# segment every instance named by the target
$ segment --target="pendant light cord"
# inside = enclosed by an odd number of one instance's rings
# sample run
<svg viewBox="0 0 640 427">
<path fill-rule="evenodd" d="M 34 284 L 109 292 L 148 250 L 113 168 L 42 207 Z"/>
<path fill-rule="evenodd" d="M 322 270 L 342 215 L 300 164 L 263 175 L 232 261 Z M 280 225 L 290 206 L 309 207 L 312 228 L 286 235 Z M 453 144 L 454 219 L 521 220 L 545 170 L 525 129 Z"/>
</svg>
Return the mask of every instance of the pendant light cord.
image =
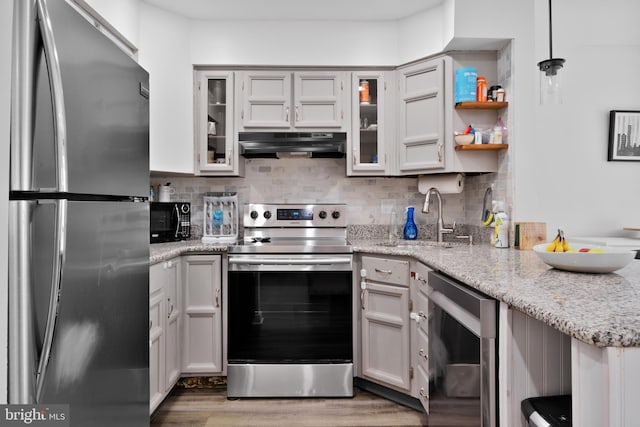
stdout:
<svg viewBox="0 0 640 427">
<path fill-rule="evenodd" d="M 549 58 L 551 59 L 553 58 L 552 39 L 552 0 L 549 0 L 549 48 L 550 54 Z"/>
</svg>

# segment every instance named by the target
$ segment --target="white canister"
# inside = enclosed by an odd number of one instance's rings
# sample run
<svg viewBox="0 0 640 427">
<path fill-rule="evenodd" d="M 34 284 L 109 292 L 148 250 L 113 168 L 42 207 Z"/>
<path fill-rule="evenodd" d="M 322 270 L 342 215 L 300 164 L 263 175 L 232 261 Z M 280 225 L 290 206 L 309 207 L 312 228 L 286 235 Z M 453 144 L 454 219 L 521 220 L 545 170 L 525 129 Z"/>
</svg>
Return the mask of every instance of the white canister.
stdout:
<svg viewBox="0 0 640 427">
<path fill-rule="evenodd" d="M 174 188 L 167 185 L 161 185 L 159 186 L 158 197 L 158 201 L 161 202 L 170 202 L 171 196 L 171 195 L 176 193 Z"/>
<path fill-rule="evenodd" d="M 509 219 L 507 215 L 504 211 L 503 203 L 498 202 L 498 206 L 497 212 L 494 217 L 495 230 L 495 248 L 509 248 Z"/>
</svg>

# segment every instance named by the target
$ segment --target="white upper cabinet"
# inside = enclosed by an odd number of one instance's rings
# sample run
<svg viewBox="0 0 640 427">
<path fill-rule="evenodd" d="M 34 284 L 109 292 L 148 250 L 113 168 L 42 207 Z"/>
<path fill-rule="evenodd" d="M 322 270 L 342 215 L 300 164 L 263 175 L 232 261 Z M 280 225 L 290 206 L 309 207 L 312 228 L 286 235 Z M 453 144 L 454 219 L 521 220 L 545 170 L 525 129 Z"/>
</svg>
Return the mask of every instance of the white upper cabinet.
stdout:
<svg viewBox="0 0 640 427">
<path fill-rule="evenodd" d="M 240 130 L 249 131 L 263 129 L 290 131 L 332 130 L 338 131 L 345 129 L 344 92 L 344 72 L 311 71 L 299 72 L 258 70 L 243 72 L 241 92 L 242 100 L 242 108 L 240 112 Z"/>
<path fill-rule="evenodd" d="M 404 67 L 398 68 L 399 86 L 399 118 L 398 163 L 400 175 L 435 172 L 444 170 L 445 165 L 444 153 L 445 109 L 445 87 L 444 76 L 445 62 L 451 62 L 445 57 L 438 57 Z"/>
<path fill-rule="evenodd" d="M 196 71 L 195 149 L 196 156 L 195 160 L 196 168 L 200 175 L 239 176 L 244 175 L 244 161 L 240 157 L 233 123 L 234 101 L 234 73 L 230 71 L 203 71 Z"/>
<path fill-rule="evenodd" d="M 301 128 L 325 128 L 344 129 L 344 118 L 343 99 L 345 80 L 345 74 L 340 72 L 299 72 L 294 74 L 294 127 Z"/>
<path fill-rule="evenodd" d="M 251 71 L 244 73 L 242 84 L 242 97 L 241 126 L 245 128 L 289 128 L 291 111 L 291 73 L 277 71 Z"/>
<path fill-rule="evenodd" d="M 508 104 L 495 102 L 472 102 L 454 106 L 455 68 L 474 66 L 480 75 L 484 75 L 491 84 L 495 84 L 497 63 L 495 52 L 457 52 L 450 55 L 444 55 L 424 60 L 398 68 L 399 89 L 398 98 L 398 139 L 396 148 L 399 175 L 410 175 L 452 172 L 464 172 L 471 173 L 496 172 L 498 168 L 499 151 L 507 148 L 505 136 L 502 144 L 485 143 L 457 146 L 454 140 L 454 131 L 461 132 L 470 124 L 484 132 L 487 138 L 496 123 L 498 116 L 507 114 Z"/>
<path fill-rule="evenodd" d="M 354 176 L 376 176 L 393 174 L 395 140 L 394 135 L 394 100 L 393 79 L 394 73 L 390 71 L 360 71 L 351 73 L 351 132 L 350 145 L 347 151 L 347 175 Z"/>
</svg>

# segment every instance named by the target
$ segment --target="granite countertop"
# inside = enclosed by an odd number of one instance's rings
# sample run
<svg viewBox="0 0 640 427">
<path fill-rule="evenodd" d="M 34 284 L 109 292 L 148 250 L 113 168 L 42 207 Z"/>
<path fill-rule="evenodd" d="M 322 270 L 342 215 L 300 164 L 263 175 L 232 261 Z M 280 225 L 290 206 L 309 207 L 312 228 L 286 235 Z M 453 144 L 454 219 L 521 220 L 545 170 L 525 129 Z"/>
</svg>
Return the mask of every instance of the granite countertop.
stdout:
<svg viewBox="0 0 640 427">
<path fill-rule="evenodd" d="M 227 251 L 228 245 L 223 243 L 217 244 L 205 244 L 200 240 L 186 240 L 186 241 L 163 243 L 155 243 L 150 245 L 150 264 L 153 265 L 173 258 L 178 256 L 196 253 L 223 253 Z"/>
<path fill-rule="evenodd" d="M 543 263 L 533 251 L 521 251 L 513 249 L 499 249 L 486 245 L 423 245 L 417 244 L 402 248 L 393 247 L 380 240 L 357 240 L 351 242 L 354 252 L 360 252 L 384 255 L 410 256 L 492 297 L 581 341 L 600 347 L 640 347 L 640 260 L 634 260 L 624 268 L 610 274 L 587 274 L 567 272 L 554 269 Z M 226 245 L 205 245 L 198 241 L 151 245 L 151 260 L 152 264 L 183 254 L 226 251 Z"/>
</svg>

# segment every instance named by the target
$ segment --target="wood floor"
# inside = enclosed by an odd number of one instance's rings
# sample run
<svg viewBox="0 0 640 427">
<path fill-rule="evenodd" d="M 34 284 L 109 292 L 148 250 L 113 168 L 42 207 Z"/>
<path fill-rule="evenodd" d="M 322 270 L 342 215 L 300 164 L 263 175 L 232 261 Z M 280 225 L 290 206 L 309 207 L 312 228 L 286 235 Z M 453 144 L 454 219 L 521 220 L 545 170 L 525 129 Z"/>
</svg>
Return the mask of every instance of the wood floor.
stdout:
<svg viewBox="0 0 640 427">
<path fill-rule="evenodd" d="M 177 388 L 171 393 L 154 414 L 151 420 L 151 427 L 171 427 L 175 426 L 210 427 L 244 426 L 259 427 L 329 427 L 352 426 L 372 427 L 379 426 L 409 427 L 426 425 L 426 417 L 422 413 L 387 400 L 360 389 L 354 388 L 354 398 L 321 398 L 263 399 L 253 398 L 230 400 L 226 399 L 226 389 L 222 387 L 214 388 L 197 388 L 191 389 Z"/>
</svg>

